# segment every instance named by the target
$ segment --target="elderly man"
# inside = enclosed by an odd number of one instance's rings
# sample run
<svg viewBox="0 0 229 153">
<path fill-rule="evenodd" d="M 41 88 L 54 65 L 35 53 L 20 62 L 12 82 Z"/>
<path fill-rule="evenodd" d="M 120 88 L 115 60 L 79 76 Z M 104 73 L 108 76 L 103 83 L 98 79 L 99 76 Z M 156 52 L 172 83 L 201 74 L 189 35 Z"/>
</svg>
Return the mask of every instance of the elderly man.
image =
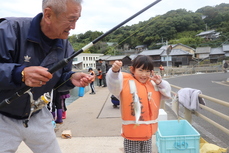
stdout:
<svg viewBox="0 0 229 153">
<path fill-rule="evenodd" d="M 71 62 L 66 65 L 65 67 L 58 70 L 53 74 L 49 73 L 47 70 L 56 64 L 62 59 L 67 57 L 73 53 L 73 49 L 67 39 L 71 29 L 75 29 L 75 24 L 81 15 L 81 0 L 43 0 L 42 5 L 43 13 L 40 13 L 33 18 L 0 18 L 0 61 L 1 59 L 0 68 L 1 75 L 0 78 L 0 102 L 12 95 L 17 91 L 26 86 L 32 87 L 31 93 L 34 95 L 32 97 L 36 100 L 44 93 L 49 92 L 54 88 L 59 91 L 65 91 L 75 87 L 76 86 L 86 86 L 95 79 L 89 74 L 71 72 Z M 0 109 L 0 132 L 1 136 L 0 141 L 0 152 L 15 152 L 22 141 L 35 153 L 61 153 L 52 124 L 52 114 L 44 107 L 32 113 L 31 117 L 29 118 L 31 104 L 30 103 L 30 94 L 24 94 L 10 104 Z M 27 129 L 23 126 L 23 122 L 29 119 L 28 125 Z"/>
</svg>

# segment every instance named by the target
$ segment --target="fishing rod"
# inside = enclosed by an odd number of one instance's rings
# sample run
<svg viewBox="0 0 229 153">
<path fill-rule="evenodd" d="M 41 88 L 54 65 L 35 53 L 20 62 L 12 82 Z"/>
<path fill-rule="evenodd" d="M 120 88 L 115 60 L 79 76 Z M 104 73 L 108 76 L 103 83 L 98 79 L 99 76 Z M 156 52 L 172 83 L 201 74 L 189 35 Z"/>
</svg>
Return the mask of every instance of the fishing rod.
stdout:
<svg viewBox="0 0 229 153">
<path fill-rule="evenodd" d="M 66 58 L 65 58 L 49 69 L 48 72 L 50 72 L 52 74 L 58 70 L 64 67 L 65 66 L 75 57 L 81 53 L 85 51 L 91 47 L 106 36 L 122 26 L 134 18 L 150 8 L 160 2 L 162 0 L 156 0 L 156 1 L 147 6 L 141 10 L 130 17 L 114 27 L 100 36 L 95 39 L 91 42 L 89 43 L 79 50 L 73 53 L 70 57 Z M 3 100 L 0 104 L 0 108 L 1 108 L 9 104 L 13 101 L 20 97 L 22 95 L 26 93 L 27 93 L 28 90 L 32 89 L 32 87 L 26 86 L 25 86 L 13 95 L 12 96 L 8 98 Z"/>
</svg>

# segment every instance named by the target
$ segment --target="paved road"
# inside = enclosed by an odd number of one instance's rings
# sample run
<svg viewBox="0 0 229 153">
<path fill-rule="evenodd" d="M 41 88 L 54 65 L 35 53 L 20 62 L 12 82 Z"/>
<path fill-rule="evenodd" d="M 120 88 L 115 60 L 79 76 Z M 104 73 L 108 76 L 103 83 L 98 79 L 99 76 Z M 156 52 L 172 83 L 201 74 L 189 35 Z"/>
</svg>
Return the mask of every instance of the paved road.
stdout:
<svg viewBox="0 0 229 153">
<path fill-rule="evenodd" d="M 167 79 L 169 83 L 183 88 L 187 87 L 201 90 L 202 94 L 222 100 L 229 102 L 229 83 L 225 81 L 229 78 L 229 73 L 210 73 L 208 74 L 200 74 L 183 76 L 179 76 Z M 229 135 L 226 134 L 222 132 L 217 128 L 205 121 L 193 115 L 193 119 L 195 123 L 193 124 L 196 129 L 201 133 L 201 136 L 203 134 L 207 140 L 207 141 L 218 145 L 222 147 L 229 147 Z M 229 122 L 220 118 L 217 117 L 209 112 L 205 111 L 206 110 L 201 110 L 200 113 L 204 115 L 222 125 L 228 129 L 229 129 Z M 219 105 L 207 100 L 205 100 L 207 106 L 225 114 L 229 116 L 229 108 Z M 178 91 L 174 87 L 173 91 Z"/>
<path fill-rule="evenodd" d="M 81 97 L 69 105 L 67 112 L 67 117 L 62 125 L 57 125 L 57 129 L 56 133 L 58 141 L 60 144 L 63 153 L 123 153 L 123 139 L 120 135 L 121 122 L 119 109 L 114 109 L 110 100 L 110 94 L 107 88 L 96 87 L 96 95 L 90 95 L 88 91 L 83 98 Z M 188 87 L 200 89 L 204 94 L 227 101 L 229 101 L 227 95 L 229 86 L 225 86 L 215 83 L 210 82 L 213 81 L 218 81 L 220 82 L 228 77 L 229 73 L 227 74 L 222 74 L 208 74 L 177 77 L 168 79 L 169 83 L 182 87 Z M 218 145 L 222 147 L 229 147 L 229 136 L 223 133 L 220 133 L 219 130 L 213 127 L 205 122 L 193 117 L 195 122 L 195 128 L 200 132 L 202 137 L 207 137 L 207 141 Z M 73 136 L 72 139 L 63 139 L 60 137 L 63 130 L 71 130 Z M 18 153 L 33 153 L 23 144 L 21 144 L 17 152 Z M 171 111 L 169 107 L 166 107 L 166 111 L 168 115 L 168 120 L 176 119 L 173 112 Z M 228 108 L 219 108 L 215 105 L 215 109 L 219 109 L 228 115 Z M 153 149 L 154 149 L 153 153 L 156 153 L 155 138 L 153 136 Z M 207 101 L 208 106 L 214 105 Z M 206 129 L 206 133 L 203 129 Z M 204 124 L 202 127 L 202 122 Z"/>
</svg>

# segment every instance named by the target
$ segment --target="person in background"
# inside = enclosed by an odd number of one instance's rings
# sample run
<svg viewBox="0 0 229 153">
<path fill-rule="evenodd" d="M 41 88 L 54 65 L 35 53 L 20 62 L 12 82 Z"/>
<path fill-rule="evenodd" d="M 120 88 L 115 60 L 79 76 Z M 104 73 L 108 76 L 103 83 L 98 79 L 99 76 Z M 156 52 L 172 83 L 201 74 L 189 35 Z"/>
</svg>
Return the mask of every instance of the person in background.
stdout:
<svg viewBox="0 0 229 153">
<path fill-rule="evenodd" d="M 107 74 L 106 69 L 107 69 L 106 66 L 105 61 L 104 61 L 101 59 L 99 59 L 99 61 L 101 64 L 102 78 L 103 83 L 103 87 L 107 87 L 106 80 L 106 72 Z"/>
<path fill-rule="evenodd" d="M 58 92 L 57 90 L 53 90 L 52 107 L 51 112 L 53 116 L 53 118 L 56 124 L 62 124 L 63 122 L 62 118 L 63 119 L 67 118 L 66 117 L 66 111 L 67 109 L 65 103 L 65 99 L 70 97 L 69 91 Z"/>
<path fill-rule="evenodd" d="M 101 72 L 100 68 L 97 69 L 98 72 L 97 77 L 99 81 L 99 87 L 102 86 L 102 70 Z"/>
<path fill-rule="evenodd" d="M 96 94 L 95 91 L 94 82 L 93 80 L 90 84 L 91 92 L 90 94 Z M 89 71 L 90 75 L 95 76 L 95 73 L 92 68 L 89 68 L 88 73 Z"/>
<path fill-rule="evenodd" d="M 154 74 L 153 68 L 154 68 L 152 59 L 148 56 L 143 55 L 139 55 L 132 61 L 132 65 L 130 67 L 130 73 L 121 72 L 122 62 L 120 61 L 115 61 L 112 66 L 109 70 L 107 74 L 107 82 L 108 88 L 112 95 L 119 99 L 122 117 L 122 135 L 124 138 L 124 149 L 125 153 L 152 153 L 152 135 L 157 131 L 158 125 L 157 120 L 159 112 L 160 104 L 161 99 L 171 99 L 171 88 L 170 84 L 166 81 L 161 79 L 161 76 Z"/>
<path fill-rule="evenodd" d="M 72 62 L 67 63 L 64 67 L 56 70 L 52 75 L 48 70 L 64 59 L 72 55 L 74 51 L 71 45 L 67 39 L 71 29 L 75 29 L 76 21 L 81 17 L 81 4 L 82 0 L 42 0 L 42 13 L 37 14 L 34 18 L 26 17 L 6 17 L 0 19 L 0 70 L 1 74 L 0 79 L 0 101 L 2 102 L 16 93 L 26 86 L 31 87 L 30 93 L 31 93 L 34 100 L 38 99 L 45 93 L 49 93 L 53 89 L 57 89 L 58 91 L 68 91 L 76 86 L 81 87 L 85 87 L 94 80 L 94 77 L 85 73 L 77 73 L 72 71 Z M 34 112 L 33 110 L 30 117 L 31 107 L 31 95 L 26 93 L 25 93 L 5 106 L 0 108 L 0 147 L 0 153 L 12 152 L 16 152 L 18 147 L 22 141 L 30 148 L 33 153 L 61 153 L 61 151 L 52 124 L 53 118 L 47 107 L 42 107 Z"/>
<path fill-rule="evenodd" d="M 223 65 L 224 73 L 227 73 L 228 65 L 227 61 L 225 61 Z"/>
<path fill-rule="evenodd" d="M 161 64 L 159 68 L 160 69 L 160 73 L 163 78 L 164 75 L 164 68 Z"/>
<path fill-rule="evenodd" d="M 62 119 L 66 119 L 66 113 L 67 109 L 66 104 L 66 99 L 70 97 L 70 92 L 68 91 L 64 92 L 61 92 L 61 94 L 60 98 L 62 102 L 61 101 L 62 107 L 62 111 L 63 111 L 62 115 Z"/>
<path fill-rule="evenodd" d="M 53 90 L 52 106 L 51 112 L 53 116 L 53 118 L 56 124 L 62 124 L 63 122 L 62 118 L 63 112 L 62 105 L 61 101 L 62 102 L 60 98 L 61 94 L 61 92 L 56 91 L 58 90 Z"/>
</svg>

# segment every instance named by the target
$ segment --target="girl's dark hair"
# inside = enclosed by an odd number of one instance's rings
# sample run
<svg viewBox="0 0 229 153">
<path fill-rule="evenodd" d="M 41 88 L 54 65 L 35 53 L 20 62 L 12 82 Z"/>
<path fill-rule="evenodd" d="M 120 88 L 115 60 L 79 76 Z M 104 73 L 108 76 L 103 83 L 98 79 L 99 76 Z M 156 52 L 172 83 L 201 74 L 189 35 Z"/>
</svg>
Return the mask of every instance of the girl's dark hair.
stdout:
<svg viewBox="0 0 229 153">
<path fill-rule="evenodd" d="M 154 69 L 153 62 L 152 58 L 148 56 L 144 55 L 139 55 L 132 61 L 132 65 L 134 69 L 137 68 L 141 68 L 139 67 L 143 66 L 142 69 L 145 70 L 152 70 Z"/>
</svg>

